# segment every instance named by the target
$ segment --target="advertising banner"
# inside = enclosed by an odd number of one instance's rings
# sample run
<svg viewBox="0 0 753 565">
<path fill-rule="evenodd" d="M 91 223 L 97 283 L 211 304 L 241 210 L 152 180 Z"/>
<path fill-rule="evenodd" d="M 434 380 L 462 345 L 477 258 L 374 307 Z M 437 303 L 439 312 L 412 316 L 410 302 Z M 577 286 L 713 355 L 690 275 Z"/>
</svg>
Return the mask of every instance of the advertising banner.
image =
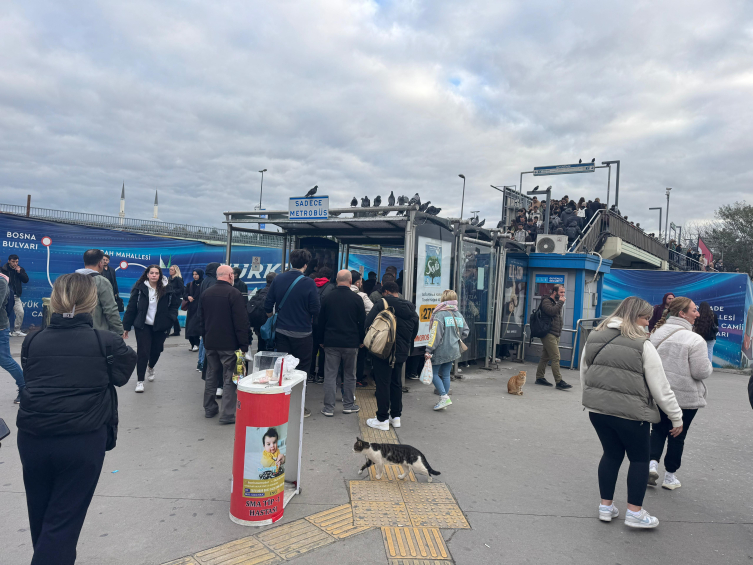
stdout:
<svg viewBox="0 0 753 565">
<path fill-rule="evenodd" d="M 502 326 L 501 339 L 518 339 L 522 338 L 526 296 L 527 292 L 527 260 L 508 256 L 505 272 L 505 282 L 503 298 L 504 308 L 502 314 Z"/>
<path fill-rule="evenodd" d="M 198 241 L 177 239 L 29 219 L 8 215 L 0 215 L 0 258 L 4 265 L 11 253 L 19 256 L 19 265 L 25 269 L 30 281 L 24 285 L 21 297 L 25 309 L 23 329 L 32 325 L 41 326 L 42 298 L 50 296 L 52 284 L 59 275 L 72 272 L 83 267 L 83 254 L 87 249 L 98 248 L 111 256 L 110 267 L 115 270 L 121 298 L 127 303 L 131 288 L 147 266 L 154 264 L 162 267 L 165 275 L 170 265 L 178 265 L 186 284 L 192 280 L 192 270 L 198 268 L 205 269 L 208 262 L 224 262 L 225 245 L 212 245 Z M 232 252 L 232 265 L 242 268 L 241 279 L 248 285 L 250 294 L 264 286 L 266 274 L 272 271 L 281 272 L 281 248 L 235 245 Z"/>
<path fill-rule="evenodd" d="M 687 296 L 697 304 L 707 301 L 718 317 L 719 329 L 713 355 L 713 367 L 732 368 L 742 368 L 750 365 L 750 355 L 745 356 L 745 336 L 750 335 L 748 326 L 753 326 L 748 308 L 753 304 L 753 298 L 746 298 L 752 294 L 750 279 L 746 274 L 635 270 L 613 270 L 604 277 L 602 311 L 603 315 L 610 315 L 623 299 L 629 296 L 639 296 L 654 305 L 660 303 L 665 293 L 672 292 L 677 296 Z"/>
<path fill-rule="evenodd" d="M 419 236 L 418 241 L 416 288 L 416 308 L 419 318 L 419 327 L 418 334 L 414 342 L 415 347 L 424 346 L 428 343 L 429 335 L 429 322 L 434 308 L 439 304 L 443 290 L 450 289 L 450 282 L 452 251 L 452 242 L 440 240 Z"/>
</svg>

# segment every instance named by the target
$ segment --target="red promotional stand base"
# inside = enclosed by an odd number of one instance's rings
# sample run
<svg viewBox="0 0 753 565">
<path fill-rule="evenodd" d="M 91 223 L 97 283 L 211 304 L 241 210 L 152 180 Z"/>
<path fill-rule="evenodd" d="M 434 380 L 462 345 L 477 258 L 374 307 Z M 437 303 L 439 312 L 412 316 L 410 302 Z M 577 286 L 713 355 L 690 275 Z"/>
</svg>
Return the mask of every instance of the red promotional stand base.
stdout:
<svg viewBox="0 0 753 565">
<path fill-rule="evenodd" d="M 239 525 L 262 526 L 271 524 L 282 518 L 284 508 L 292 497 L 300 493 L 301 452 L 306 376 L 305 372 L 296 370 L 290 379 L 283 380 L 282 386 L 265 384 L 252 384 L 253 374 L 243 379 L 238 383 L 230 510 L 230 519 Z"/>
</svg>

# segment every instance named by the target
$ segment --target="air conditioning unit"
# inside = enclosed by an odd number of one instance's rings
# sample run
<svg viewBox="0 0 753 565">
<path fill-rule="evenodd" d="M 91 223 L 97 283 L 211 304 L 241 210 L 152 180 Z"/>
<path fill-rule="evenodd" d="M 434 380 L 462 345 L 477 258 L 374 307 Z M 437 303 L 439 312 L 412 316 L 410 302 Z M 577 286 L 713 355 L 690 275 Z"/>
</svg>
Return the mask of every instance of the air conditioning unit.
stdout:
<svg viewBox="0 0 753 565">
<path fill-rule="evenodd" d="M 536 253 L 545 253 L 566 254 L 568 249 L 568 237 L 565 235 L 541 234 L 537 236 L 536 245 Z"/>
</svg>

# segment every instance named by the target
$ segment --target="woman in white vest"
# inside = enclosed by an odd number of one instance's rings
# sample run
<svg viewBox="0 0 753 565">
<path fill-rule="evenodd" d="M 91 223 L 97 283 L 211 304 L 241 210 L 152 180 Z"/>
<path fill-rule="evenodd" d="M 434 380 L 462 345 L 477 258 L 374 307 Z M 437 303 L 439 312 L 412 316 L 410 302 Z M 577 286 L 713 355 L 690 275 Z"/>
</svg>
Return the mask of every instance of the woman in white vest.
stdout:
<svg viewBox="0 0 753 565">
<path fill-rule="evenodd" d="M 666 489 L 673 490 L 682 486 L 675 473 L 680 468 L 685 439 L 689 427 L 699 408 L 706 406 L 706 387 L 703 381 L 712 374 L 713 368 L 708 355 L 708 347 L 703 337 L 692 330 L 699 315 L 698 309 L 693 301 L 686 297 L 675 297 L 662 318 L 657 324 L 651 336 L 651 342 L 656 348 L 660 356 L 672 389 L 683 412 L 683 432 L 676 436 L 668 435 L 668 430 L 672 427 L 666 414 L 662 413 L 660 422 L 653 424 L 651 434 L 651 456 L 649 476 L 649 485 L 655 486 L 659 477 L 658 467 L 666 442 L 667 452 L 664 460 L 665 476 L 661 486 Z"/>
<path fill-rule="evenodd" d="M 660 422 L 660 407 L 671 422 L 671 433 L 674 437 L 682 432 L 682 413 L 662 367 L 661 359 L 648 338 L 647 327 L 654 308 L 649 303 L 637 297 L 627 297 L 615 312 L 600 324 L 589 336 L 582 355 L 580 369 L 583 405 L 588 409 L 590 420 L 601 442 L 604 451 L 598 469 L 600 496 L 599 519 L 608 523 L 620 514 L 613 500 L 619 470 L 626 453 L 630 463 L 627 478 L 627 510 L 625 516 L 625 525 L 635 528 L 655 528 L 660 522 L 642 507 L 649 473 L 650 424 Z"/>
</svg>

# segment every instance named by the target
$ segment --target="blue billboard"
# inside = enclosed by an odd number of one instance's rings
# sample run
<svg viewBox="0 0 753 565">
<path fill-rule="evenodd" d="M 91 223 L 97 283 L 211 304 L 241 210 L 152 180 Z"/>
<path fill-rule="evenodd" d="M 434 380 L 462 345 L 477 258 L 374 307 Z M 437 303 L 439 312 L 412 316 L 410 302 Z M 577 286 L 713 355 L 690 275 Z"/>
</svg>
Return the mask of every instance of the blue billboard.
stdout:
<svg viewBox="0 0 753 565">
<path fill-rule="evenodd" d="M 0 218 L 0 260 L 3 265 L 11 253 L 19 256 L 19 263 L 29 275 L 29 283 L 23 286 L 22 299 L 25 311 L 23 329 L 32 325 L 39 326 L 42 314 L 42 298 L 50 296 L 52 284 L 60 274 L 69 273 L 83 267 L 82 256 L 87 249 L 100 248 L 111 257 L 110 265 L 116 272 L 121 298 L 127 303 L 130 289 L 148 265 L 156 264 L 166 269 L 172 265 L 179 266 L 186 284 L 192 280 L 192 271 L 197 268 L 204 269 L 209 262 L 224 262 L 225 245 L 192 240 L 153 236 L 124 231 L 97 228 L 37 220 L 2 214 Z M 233 244 L 231 265 L 241 267 L 241 279 L 247 284 L 250 295 L 263 286 L 268 272 L 282 272 L 282 248 L 262 247 Z M 367 265 L 367 270 L 376 270 L 377 256 L 350 255 L 350 263 Z M 382 267 L 393 264 L 402 269 L 402 258 L 382 257 Z"/>
<path fill-rule="evenodd" d="M 687 296 L 698 304 L 704 301 L 708 302 L 715 312 L 719 321 L 719 331 L 713 357 L 714 367 L 741 368 L 750 366 L 751 354 L 750 350 L 753 303 L 753 286 L 748 275 L 739 273 L 717 273 L 639 270 L 613 270 L 603 278 L 602 313 L 608 316 L 623 299 L 629 296 L 638 296 L 653 304 L 660 304 L 665 293 L 671 292 L 678 296 Z"/>
</svg>

